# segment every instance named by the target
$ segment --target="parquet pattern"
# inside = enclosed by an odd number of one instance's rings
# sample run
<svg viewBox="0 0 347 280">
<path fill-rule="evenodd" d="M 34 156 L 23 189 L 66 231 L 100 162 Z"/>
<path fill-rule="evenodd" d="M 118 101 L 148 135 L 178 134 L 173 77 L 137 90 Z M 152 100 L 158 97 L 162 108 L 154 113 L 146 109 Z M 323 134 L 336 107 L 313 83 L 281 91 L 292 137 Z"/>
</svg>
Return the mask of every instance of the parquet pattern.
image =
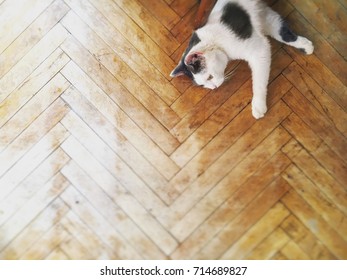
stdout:
<svg viewBox="0 0 347 280">
<path fill-rule="evenodd" d="M 293 29 L 314 41 L 315 53 L 311 56 L 304 56 L 296 50 L 272 41 L 273 57 L 268 99 L 269 111 L 263 119 L 256 121 L 251 115 L 251 72 L 244 62 L 233 62 L 230 67 L 239 66 L 234 78 L 215 91 L 198 88 L 185 78 L 170 79 L 169 74 L 188 42 L 198 5 L 196 0 L 0 0 L 0 259 L 347 259 L 347 63 L 347 3 L 343 0 L 333 1 L 267 0 L 269 4 L 290 22 Z"/>
</svg>

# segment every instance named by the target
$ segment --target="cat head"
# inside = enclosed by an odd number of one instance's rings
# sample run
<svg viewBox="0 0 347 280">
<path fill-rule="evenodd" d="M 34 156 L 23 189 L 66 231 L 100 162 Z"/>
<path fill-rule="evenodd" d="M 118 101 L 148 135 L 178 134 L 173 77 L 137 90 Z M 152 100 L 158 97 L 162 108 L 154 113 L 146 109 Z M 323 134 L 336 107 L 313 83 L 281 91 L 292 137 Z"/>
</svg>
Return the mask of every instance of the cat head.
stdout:
<svg viewBox="0 0 347 280">
<path fill-rule="evenodd" d="M 176 77 L 181 75 L 185 75 L 193 79 L 196 84 L 210 89 L 214 89 L 220 86 L 224 81 L 224 72 L 228 62 L 228 58 L 225 52 L 219 49 L 215 48 L 206 48 L 202 50 L 196 47 L 188 51 L 186 51 L 181 60 L 174 70 L 170 74 L 171 77 Z"/>
</svg>

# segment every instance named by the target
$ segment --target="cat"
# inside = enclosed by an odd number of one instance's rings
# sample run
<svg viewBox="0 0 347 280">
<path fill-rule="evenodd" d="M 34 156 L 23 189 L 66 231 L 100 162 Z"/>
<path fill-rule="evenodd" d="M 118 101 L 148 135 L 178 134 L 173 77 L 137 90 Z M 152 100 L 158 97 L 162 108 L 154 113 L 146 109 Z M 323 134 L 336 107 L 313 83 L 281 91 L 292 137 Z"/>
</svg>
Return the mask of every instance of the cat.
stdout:
<svg viewBox="0 0 347 280">
<path fill-rule="evenodd" d="M 188 45 L 175 69 L 171 72 L 170 76 L 175 77 L 185 75 L 193 79 L 196 84 L 211 89 L 215 89 L 222 85 L 225 80 L 225 70 L 229 61 L 239 59 L 247 61 L 252 71 L 252 88 L 253 92 L 252 105 L 252 114 L 254 118 L 258 119 L 263 117 L 267 110 L 266 99 L 271 60 L 271 48 L 267 35 L 281 42 L 299 49 L 303 52 L 308 55 L 313 53 L 314 47 L 311 41 L 304 37 L 296 35 L 288 26 L 281 16 L 261 1 L 255 0 L 218 0 L 212 10 L 205 25 L 194 31 Z"/>
</svg>

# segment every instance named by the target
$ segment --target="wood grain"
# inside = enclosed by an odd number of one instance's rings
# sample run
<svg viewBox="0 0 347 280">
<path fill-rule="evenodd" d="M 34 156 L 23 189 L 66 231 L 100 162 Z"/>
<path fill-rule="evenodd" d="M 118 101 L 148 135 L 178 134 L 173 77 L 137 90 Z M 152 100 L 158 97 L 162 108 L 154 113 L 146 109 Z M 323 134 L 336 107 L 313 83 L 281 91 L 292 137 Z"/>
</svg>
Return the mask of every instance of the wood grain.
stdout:
<svg viewBox="0 0 347 280">
<path fill-rule="evenodd" d="M 87 0 L 23 0 L 20 7 L 12 0 L 0 0 L 0 122 L 0 258 L 9 260 L 28 259 L 219 259 L 330 260 L 347 258 L 347 144 L 346 7 L 346 1 L 328 1 L 268 0 L 264 1 L 284 17 L 295 32 L 312 40 L 315 46 L 314 54 L 306 56 L 297 50 L 270 39 L 273 53 L 267 100 L 268 111 L 263 119 L 255 120 L 251 113 L 252 84 L 251 71 L 245 61 L 232 61 L 227 69 L 236 69 L 235 75 L 218 89 L 212 91 L 195 86 L 188 77 L 170 78 L 169 74 L 178 62 L 189 41 L 199 4 L 197 0 Z"/>
</svg>

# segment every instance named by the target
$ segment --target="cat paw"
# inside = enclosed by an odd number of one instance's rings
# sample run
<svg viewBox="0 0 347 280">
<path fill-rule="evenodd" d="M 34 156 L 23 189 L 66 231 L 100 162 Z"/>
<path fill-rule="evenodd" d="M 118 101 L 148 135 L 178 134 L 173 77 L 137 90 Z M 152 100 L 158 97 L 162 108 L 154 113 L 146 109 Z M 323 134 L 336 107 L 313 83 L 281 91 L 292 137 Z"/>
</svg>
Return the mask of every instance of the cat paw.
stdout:
<svg viewBox="0 0 347 280">
<path fill-rule="evenodd" d="M 308 55 L 312 54 L 314 50 L 314 47 L 312 42 L 306 38 L 302 37 L 301 39 L 301 43 L 302 47 L 299 49 L 302 49 L 305 54 Z"/>
<path fill-rule="evenodd" d="M 267 107 L 265 102 L 252 102 L 252 114 L 255 119 L 258 119 L 264 117 L 264 116 L 267 111 Z"/>
</svg>

